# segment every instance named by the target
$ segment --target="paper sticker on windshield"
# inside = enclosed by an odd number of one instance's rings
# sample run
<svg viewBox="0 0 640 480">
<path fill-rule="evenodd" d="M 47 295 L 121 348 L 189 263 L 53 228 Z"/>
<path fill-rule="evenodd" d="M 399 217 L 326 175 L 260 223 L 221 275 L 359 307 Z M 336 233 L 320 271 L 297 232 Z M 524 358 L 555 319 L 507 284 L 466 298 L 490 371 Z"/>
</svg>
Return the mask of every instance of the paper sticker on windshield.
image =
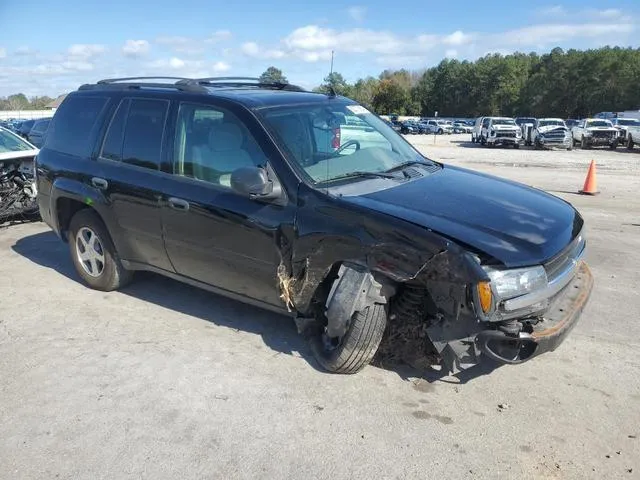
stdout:
<svg viewBox="0 0 640 480">
<path fill-rule="evenodd" d="M 366 108 L 359 105 L 349 105 L 345 107 L 354 114 L 357 115 L 361 115 L 370 113 Z"/>
</svg>

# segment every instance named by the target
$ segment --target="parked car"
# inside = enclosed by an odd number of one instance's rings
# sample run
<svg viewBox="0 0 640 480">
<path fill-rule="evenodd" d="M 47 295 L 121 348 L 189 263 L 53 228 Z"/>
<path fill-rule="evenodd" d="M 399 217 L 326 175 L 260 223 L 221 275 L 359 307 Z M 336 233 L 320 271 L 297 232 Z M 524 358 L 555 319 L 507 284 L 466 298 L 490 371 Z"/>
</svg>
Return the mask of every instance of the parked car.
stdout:
<svg viewBox="0 0 640 480">
<path fill-rule="evenodd" d="M 21 122 L 19 127 L 18 128 L 17 132 L 22 138 L 27 139 L 29 133 L 35 122 L 35 120 L 26 120 L 22 122 Z"/>
<path fill-rule="evenodd" d="M 461 122 L 454 122 L 453 125 L 453 133 L 459 134 L 462 133 L 472 133 L 474 128 L 470 126 L 465 123 Z"/>
<path fill-rule="evenodd" d="M 587 149 L 593 146 L 609 146 L 612 150 L 618 147 L 618 131 L 609 120 L 603 119 L 587 118 L 572 128 L 572 137 L 574 145 L 579 144 L 583 149 Z"/>
<path fill-rule="evenodd" d="M 529 146 L 533 144 L 533 129 L 536 122 L 536 118 L 530 117 L 516 117 L 515 122 L 521 129 L 523 141 L 524 145 Z"/>
<path fill-rule="evenodd" d="M 400 132 L 403 134 L 417 134 L 418 130 L 416 126 L 411 122 L 407 121 L 402 121 L 404 122 L 399 122 L 400 126 Z"/>
<path fill-rule="evenodd" d="M 533 128 L 532 139 L 535 149 L 559 147 L 569 150 L 573 149 L 573 143 L 571 133 L 562 119 L 558 118 L 542 118 L 536 120 Z"/>
<path fill-rule="evenodd" d="M 632 150 L 635 144 L 640 143 L 640 122 L 636 122 L 629 124 L 625 125 L 625 137 L 624 142 L 628 150 Z"/>
<path fill-rule="evenodd" d="M 519 148 L 522 141 L 522 134 L 520 129 L 512 118 L 506 117 L 485 117 L 482 124 L 482 128 L 480 136 L 480 143 L 491 147 L 499 145 L 510 145 L 515 148 Z"/>
<path fill-rule="evenodd" d="M 37 212 L 36 193 L 33 182 L 34 174 L 34 158 L 38 153 L 38 148 L 26 141 L 16 134 L 0 126 L 0 223 L 4 223 L 8 219 L 20 215 L 32 215 Z"/>
<path fill-rule="evenodd" d="M 518 364 L 557 347 L 575 325 L 592 289 L 593 279 L 583 258 L 586 244 L 582 216 L 567 202 L 535 188 L 427 159 L 375 115 L 350 99 L 328 94 L 307 92 L 293 85 L 259 83 L 259 79 L 183 79 L 174 84 L 163 80 L 150 89 L 146 80 L 129 78 L 84 85 L 67 96 L 54 115 L 46 142 L 37 157 L 38 204 L 44 220 L 67 244 L 78 276 L 91 288 L 110 292 L 132 281 L 135 270 L 148 270 L 293 317 L 320 365 L 333 372 L 353 373 L 364 367 L 376 353 L 389 319 L 425 326 L 425 344 L 432 344 L 450 369 L 489 358 L 500 363 Z M 387 148 L 359 145 L 348 154 L 319 151 L 314 140 L 314 130 L 333 127 L 354 114 L 388 141 Z"/>
<path fill-rule="evenodd" d="M 27 136 L 28 141 L 40 149 L 46 138 L 46 134 L 51 118 L 46 118 L 44 119 L 40 119 L 36 121 Z"/>
<path fill-rule="evenodd" d="M 453 126 L 448 124 L 443 120 L 428 119 L 425 122 L 429 129 L 428 133 L 443 134 L 453 134 Z"/>
<path fill-rule="evenodd" d="M 640 126 L 640 120 L 631 118 L 615 118 L 611 120 L 612 125 L 618 130 L 618 142 L 625 144 L 627 143 L 627 134 L 629 127 L 636 127 Z"/>
</svg>

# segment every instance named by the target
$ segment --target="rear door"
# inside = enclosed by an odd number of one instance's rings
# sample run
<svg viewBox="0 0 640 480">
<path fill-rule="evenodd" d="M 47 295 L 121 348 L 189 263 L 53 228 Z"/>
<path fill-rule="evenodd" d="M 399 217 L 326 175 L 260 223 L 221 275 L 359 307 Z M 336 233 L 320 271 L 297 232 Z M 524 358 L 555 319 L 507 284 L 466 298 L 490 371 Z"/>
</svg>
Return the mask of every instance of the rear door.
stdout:
<svg viewBox="0 0 640 480">
<path fill-rule="evenodd" d="M 260 125 L 244 111 L 231 111 L 229 107 L 183 102 L 178 109 L 173 152 L 173 180 L 163 199 L 162 211 L 166 249 L 177 273 L 218 288 L 272 305 L 283 306 L 278 286 L 277 273 L 280 257 L 278 246 L 282 241 L 282 228 L 293 225 L 295 209 L 294 203 L 276 203 L 250 199 L 236 193 L 230 186 L 230 173 L 243 166 L 266 166 L 268 159 L 265 150 L 246 125 L 246 121 L 252 121 L 253 128 Z M 260 142 L 266 142 L 264 134 Z"/>
<path fill-rule="evenodd" d="M 101 189 L 111 207 L 115 233 L 118 237 L 119 254 L 123 259 L 167 270 L 172 270 L 163 244 L 161 222 L 160 197 L 163 186 L 168 182 L 166 174 L 161 173 L 159 168 L 165 149 L 165 133 L 170 103 L 163 98 L 121 98 L 113 114 L 102 144 L 97 161 L 96 175 L 90 179 L 94 187 Z"/>
</svg>

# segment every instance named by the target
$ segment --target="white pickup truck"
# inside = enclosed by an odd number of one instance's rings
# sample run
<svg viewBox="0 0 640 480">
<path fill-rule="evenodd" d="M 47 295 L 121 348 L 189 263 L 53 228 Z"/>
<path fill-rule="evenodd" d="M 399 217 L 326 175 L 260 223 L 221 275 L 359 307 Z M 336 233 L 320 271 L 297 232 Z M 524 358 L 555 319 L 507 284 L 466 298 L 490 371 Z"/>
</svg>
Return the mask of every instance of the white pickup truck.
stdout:
<svg viewBox="0 0 640 480">
<path fill-rule="evenodd" d="M 573 145 L 571 133 L 562 119 L 558 118 L 540 118 L 535 121 L 531 135 L 533 144 L 536 149 L 557 147 L 571 150 Z"/>
<path fill-rule="evenodd" d="M 640 143 L 640 120 L 631 118 L 616 118 L 612 119 L 612 123 L 619 132 L 618 140 L 620 144 L 626 145 L 628 149 L 633 149 L 634 144 Z"/>
<path fill-rule="evenodd" d="M 581 121 L 572 128 L 572 137 L 574 145 L 579 144 L 582 149 L 587 149 L 593 146 L 608 146 L 612 149 L 617 148 L 619 140 L 618 137 L 618 131 L 608 119 L 588 118 Z"/>
</svg>

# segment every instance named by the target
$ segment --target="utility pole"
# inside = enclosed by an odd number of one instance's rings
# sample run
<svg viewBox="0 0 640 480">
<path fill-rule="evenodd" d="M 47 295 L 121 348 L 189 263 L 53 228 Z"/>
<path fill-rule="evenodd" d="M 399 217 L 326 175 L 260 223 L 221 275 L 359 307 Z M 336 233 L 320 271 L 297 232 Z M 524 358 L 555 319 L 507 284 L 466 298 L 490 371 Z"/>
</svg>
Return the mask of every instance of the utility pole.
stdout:
<svg viewBox="0 0 640 480">
<path fill-rule="evenodd" d="M 332 75 L 333 71 L 334 56 L 334 52 L 332 49 L 331 56 L 331 62 L 330 75 Z"/>
</svg>

